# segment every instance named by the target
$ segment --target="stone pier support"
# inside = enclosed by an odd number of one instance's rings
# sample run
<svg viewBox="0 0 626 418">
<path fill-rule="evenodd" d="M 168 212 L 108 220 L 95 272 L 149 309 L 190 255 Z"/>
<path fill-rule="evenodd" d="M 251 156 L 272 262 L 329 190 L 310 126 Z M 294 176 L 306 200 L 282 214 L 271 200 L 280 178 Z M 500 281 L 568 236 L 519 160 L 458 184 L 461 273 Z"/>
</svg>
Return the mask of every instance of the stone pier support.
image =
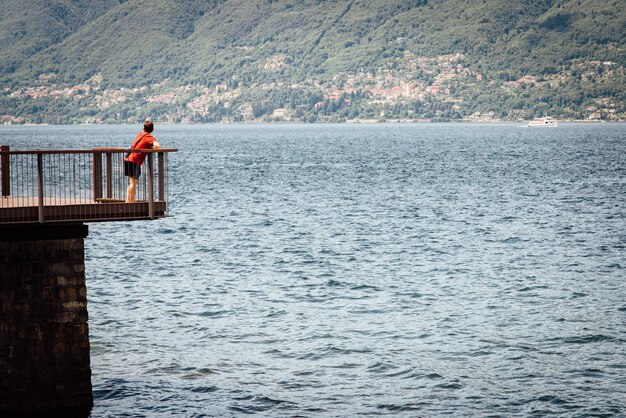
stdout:
<svg viewBox="0 0 626 418">
<path fill-rule="evenodd" d="M 76 416 L 87 416 L 93 404 L 90 367 L 87 305 L 84 260 L 84 240 L 88 232 L 87 226 L 80 224 L 63 225 L 42 225 L 0 226 L 0 416 L 23 415 L 28 416 L 49 415 L 55 411 L 64 411 Z"/>
</svg>

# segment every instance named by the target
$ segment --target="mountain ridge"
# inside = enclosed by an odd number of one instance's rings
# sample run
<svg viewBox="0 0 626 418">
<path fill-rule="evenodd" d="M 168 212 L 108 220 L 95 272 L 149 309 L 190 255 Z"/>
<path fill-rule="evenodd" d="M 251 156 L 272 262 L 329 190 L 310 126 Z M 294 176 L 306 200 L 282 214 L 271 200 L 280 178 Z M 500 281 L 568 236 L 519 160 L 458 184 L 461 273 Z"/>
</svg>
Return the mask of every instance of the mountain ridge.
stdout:
<svg viewBox="0 0 626 418">
<path fill-rule="evenodd" d="M 4 58 L 0 64 L 0 74 L 15 71 L 22 61 L 35 54 L 39 53 L 72 35 L 80 28 L 103 15 L 109 10 L 120 4 L 117 0 L 73 1 L 63 0 L 52 0 L 44 2 L 36 0 L 23 0 L 19 1 L 4 1 L 0 7 L 0 46 Z"/>
<path fill-rule="evenodd" d="M 612 109 L 620 116 L 624 111 L 624 93 L 615 87 L 622 81 L 626 58 L 623 52 L 626 14 L 620 1 L 580 0 L 503 1 L 495 0 L 468 3 L 457 0 L 379 1 L 269 0 L 187 0 L 180 2 L 130 0 L 121 2 L 100 0 L 99 7 L 82 17 L 74 28 L 50 33 L 40 50 L 28 52 L 28 43 L 15 45 L 10 66 L 0 66 L 0 77 L 9 90 L 0 99 L 0 111 L 16 117 L 18 112 L 10 112 L 11 96 L 22 117 L 28 114 L 44 114 L 52 105 L 41 99 L 34 112 L 27 96 L 14 94 L 27 87 L 80 84 L 97 76 L 101 79 L 100 88 L 154 90 L 154 86 L 227 86 L 244 89 L 228 106 L 265 106 L 264 102 L 274 101 L 272 112 L 294 92 L 304 93 L 301 88 L 282 88 L 282 99 L 276 100 L 253 86 L 275 83 L 306 86 L 305 102 L 317 95 L 332 102 L 328 93 L 310 86 L 327 83 L 344 74 L 370 73 L 381 74 L 386 71 L 404 71 L 398 80 L 415 81 L 424 89 L 449 68 L 410 68 L 406 56 L 431 58 L 459 54 L 463 56 L 461 66 L 482 78 L 463 84 L 454 80 L 436 91 L 448 91 L 447 96 L 429 95 L 428 99 L 441 102 L 445 118 L 466 118 L 477 111 L 488 111 L 479 103 L 499 94 L 490 83 L 495 82 L 502 88 L 527 76 L 541 79 L 558 76 L 561 86 L 544 93 L 533 84 L 530 92 L 516 89 L 517 97 L 491 108 L 502 116 L 516 106 L 529 110 L 524 118 L 542 112 L 536 104 L 549 99 L 548 110 L 560 109 L 563 117 L 585 116 L 583 109 L 606 97 L 614 101 Z M 577 75 L 587 62 L 609 62 L 610 78 L 602 71 L 590 84 Z M 421 104 L 430 106 L 429 115 L 437 117 L 437 107 L 422 97 Z M 399 103 L 406 113 L 417 105 L 403 99 Z M 146 97 L 139 93 L 134 108 L 146 107 Z M 349 105 L 372 99 L 352 96 Z M 583 91 L 583 99 L 573 98 L 575 88 Z M 17 0 L 8 0 L 6 9 L 16 8 Z M 177 112 L 169 104 L 163 112 L 172 115 Z M 226 119 L 239 117 L 230 112 L 221 112 Z M 455 111 L 449 100 L 462 100 Z M 311 119 L 310 109 L 297 118 Z M 3 28 L 8 18 L 6 13 L 0 13 Z M 336 114 L 341 119 L 348 119 L 346 110 Z M 78 110 L 69 105 L 73 121 Z M 91 117 L 92 109 L 87 109 L 82 117 Z M 93 100 L 84 107 L 97 107 Z"/>
</svg>

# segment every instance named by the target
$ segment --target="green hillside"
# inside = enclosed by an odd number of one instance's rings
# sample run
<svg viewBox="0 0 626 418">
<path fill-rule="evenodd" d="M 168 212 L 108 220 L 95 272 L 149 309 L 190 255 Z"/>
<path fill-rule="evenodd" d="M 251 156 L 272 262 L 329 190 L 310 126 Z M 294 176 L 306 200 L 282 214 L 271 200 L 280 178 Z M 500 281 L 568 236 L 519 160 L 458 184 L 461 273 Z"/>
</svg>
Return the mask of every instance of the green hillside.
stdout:
<svg viewBox="0 0 626 418">
<path fill-rule="evenodd" d="M 97 0 L 87 1 L 53 0 L 49 1 L 31 0 L 8 1 L 4 0 L 0 4 L 0 48 L 3 58 L 0 62 L 0 74 L 11 74 L 27 59 L 44 51 L 49 47 L 59 43 L 69 36 L 75 33 L 83 26 L 94 21 L 109 10 L 120 5 L 120 0 Z"/>
<path fill-rule="evenodd" d="M 287 108 L 290 120 L 342 120 L 358 118 L 403 118 L 458 119 L 489 112 L 504 118 L 526 118 L 548 112 L 561 117 L 619 119 L 624 112 L 624 84 L 626 12 L 623 1 L 579 0 L 487 0 L 477 1 L 445 0 L 381 1 L 275 0 L 151 1 L 143 0 L 82 2 L 66 0 L 45 3 L 47 8 L 35 7 L 40 1 L 23 8 L 24 1 L 6 0 L 0 8 L 0 42 L 4 57 L 0 75 L 6 88 L 0 99 L 0 111 L 19 120 L 78 121 L 130 121 L 148 112 L 173 120 L 207 121 L 285 118 L 273 110 Z M 89 91 L 69 100 L 66 88 L 76 84 Z M 24 88 L 48 88 L 49 94 L 29 94 Z M 119 92 L 117 99 L 102 99 L 104 90 Z"/>
</svg>

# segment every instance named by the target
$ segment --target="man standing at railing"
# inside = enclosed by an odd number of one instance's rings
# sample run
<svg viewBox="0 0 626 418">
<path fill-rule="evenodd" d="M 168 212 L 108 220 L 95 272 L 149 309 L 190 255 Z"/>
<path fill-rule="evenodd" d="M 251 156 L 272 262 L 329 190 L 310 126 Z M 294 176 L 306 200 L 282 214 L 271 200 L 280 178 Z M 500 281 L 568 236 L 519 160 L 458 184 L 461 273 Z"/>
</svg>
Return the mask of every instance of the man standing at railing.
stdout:
<svg viewBox="0 0 626 418">
<path fill-rule="evenodd" d="M 146 157 L 146 153 L 136 152 L 128 153 L 124 161 L 124 167 L 125 175 L 129 177 L 129 183 L 127 191 L 126 203 L 131 203 L 135 201 L 135 194 L 138 181 L 141 172 L 140 168 Z M 131 149 L 157 149 L 161 146 L 152 135 L 154 128 L 153 122 L 148 118 L 144 123 L 143 132 L 138 134 L 132 144 Z"/>
</svg>

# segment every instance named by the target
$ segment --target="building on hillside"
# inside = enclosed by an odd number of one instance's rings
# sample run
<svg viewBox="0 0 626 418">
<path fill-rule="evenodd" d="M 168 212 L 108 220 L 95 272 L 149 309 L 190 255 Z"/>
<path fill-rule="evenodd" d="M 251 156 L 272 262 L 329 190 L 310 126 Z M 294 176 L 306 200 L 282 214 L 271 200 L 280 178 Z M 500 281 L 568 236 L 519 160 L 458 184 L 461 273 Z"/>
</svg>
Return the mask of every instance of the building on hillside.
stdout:
<svg viewBox="0 0 626 418">
<path fill-rule="evenodd" d="M 272 116 L 273 119 L 281 121 L 287 121 L 291 120 L 291 116 L 289 110 L 285 108 L 277 108 L 279 109 L 274 109 Z"/>
</svg>

